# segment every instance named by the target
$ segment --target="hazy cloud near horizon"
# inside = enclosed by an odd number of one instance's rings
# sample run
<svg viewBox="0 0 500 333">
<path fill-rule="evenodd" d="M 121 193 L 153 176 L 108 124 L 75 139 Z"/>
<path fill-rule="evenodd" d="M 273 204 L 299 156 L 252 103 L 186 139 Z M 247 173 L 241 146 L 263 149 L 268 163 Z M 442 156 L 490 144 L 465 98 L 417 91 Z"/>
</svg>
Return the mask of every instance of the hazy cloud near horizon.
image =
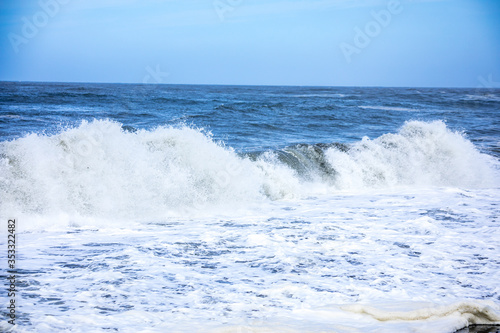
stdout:
<svg viewBox="0 0 500 333">
<path fill-rule="evenodd" d="M 85 0 L 39 0 L 16 1 L 8 0 L 0 3 L 0 80 L 27 81 L 128 82 L 203 84 L 243 84 L 361 86 L 405 86 L 500 87 L 500 3 L 494 0 L 328 0 L 298 1 L 199 0 L 187 1 L 169 0 Z"/>
</svg>

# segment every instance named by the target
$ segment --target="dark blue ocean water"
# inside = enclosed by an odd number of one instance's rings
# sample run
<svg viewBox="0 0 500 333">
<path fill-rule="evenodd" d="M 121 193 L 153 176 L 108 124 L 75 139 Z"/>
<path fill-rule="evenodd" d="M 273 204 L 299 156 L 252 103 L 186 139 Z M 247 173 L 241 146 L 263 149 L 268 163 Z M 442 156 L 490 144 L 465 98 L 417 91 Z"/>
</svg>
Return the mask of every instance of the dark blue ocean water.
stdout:
<svg viewBox="0 0 500 333">
<path fill-rule="evenodd" d="M 56 133 L 69 126 L 77 126 L 82 120 L 109 119 L 119 122 L 128 130 L 139 129 L 150 129 L 160 126 L 185 124 L 210 131 L 216 140 L 220 140 L 239 151 L 249 151 L 284 147 L 301 143 L 309 144 L 339 142 L 346 143 L 359 140 L 365 136 L 372 138 L 397 130 L 406 120 L 442 120 L 453 130 L 465 132 L 471 140 L 481 148 L 493 154 L 500 154 L 500 89 L 394 88 L 346 87 L 299 87 L 243 86 L 167 85 L 52 83 L 14 83 L 2 82 L 0 86 L 0 139 L 7 140 L 20 137 L 27 133 L 34 132 Z"/>
</svg>

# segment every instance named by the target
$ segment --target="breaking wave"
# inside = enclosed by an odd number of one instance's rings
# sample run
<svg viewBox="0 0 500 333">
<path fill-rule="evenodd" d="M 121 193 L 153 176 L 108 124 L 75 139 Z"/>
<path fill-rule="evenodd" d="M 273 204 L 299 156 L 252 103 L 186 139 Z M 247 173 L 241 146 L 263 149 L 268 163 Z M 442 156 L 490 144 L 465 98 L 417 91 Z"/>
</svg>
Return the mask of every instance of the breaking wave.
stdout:
<svg viewBox="0 0 500 333">
<path fill-rule="evenodd" d="M 353 190 L 399 186 L 429 186 L 488 187 L 493 185 L 492 157 L 481 153 L 462 134 L 449 130 L 443 122 L 407 121 L 396 134 L 386 134 L 372 140 L 367 138 L 352 144 L 302 144 L 275 150 L 238 154 L 232 148 L 214 140 L 210 134 L 198 129 L 186 127 L 159 127 L 153 130 L 128 130 L 119 123 L 107 120 L 93 120 L 55 135 L 31 134 L 19 139 L 0 143 L 0 193 L 2 198 L 0 213 L 6 215 L 21 213 L 41 215 L 62 213 L 71 215 L 101 217 L 156 218 L 215 208 L 243 207 L 250 202 L 288 198 L 297 198 L 314 193 L 334 193 L 339 190 Z"/>
</svg>

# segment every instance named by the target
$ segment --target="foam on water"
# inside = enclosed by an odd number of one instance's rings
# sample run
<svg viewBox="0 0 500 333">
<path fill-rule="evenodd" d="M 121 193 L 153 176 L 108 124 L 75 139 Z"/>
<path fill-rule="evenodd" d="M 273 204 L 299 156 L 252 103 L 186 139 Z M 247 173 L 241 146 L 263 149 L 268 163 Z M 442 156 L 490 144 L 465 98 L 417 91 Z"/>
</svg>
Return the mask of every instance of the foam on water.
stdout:
<svg viewBox="0 0 500 333">
<path fill-rule="evenodd" d="M 21 309 L 19 332 L 89 331 L 102 332 L 111 329 L 127 332 L 436 332 L 447 333 L 474 324 L 498 323 L 500 281 L 496 278 L 500 271 L 498 259 L 498 189 L 462 189 L 443 187 L 439 188 L 372 189 L 362 192 L 343 192 L 298 200 L 278 200 L 240 216 L 215 216 L 203 218 L 171 218 L 139 224 L 103 225 L 96 227 L 68 227 L 64 230 L 48 230 L 18 234 L 20 294 L 18 298 Z"/>
<path fill-rule="evenodd" d="M 223 204 L 258 198 L 260 184 L 253 181 L 256 171 L 250 162 L 238 157 L 233 151 L 213 142 L 209 135 L 204 135 L 201 131 L 189 128 L 159 128 L 153 131 L 139 131 L 132 133 L 124 131 L 119 123 L 108 121 L 94 121 L 52 136 L 33 134 L 21 139 L 2 143 L 1 188 L 3 196 L 2 211 L 37 214 L 41 215 L 62 213 L 98 217 L 126 217 L 134 219 L 139 216 L 154 217 L 166 216 L 174 211 L 178 214 L 188 207 Z"/>
<path fill-rule="evenodd" d="M 378 110 L 395 111 L 399 111 L 414 112 L 419 110 L 415 109 L 414 109 L 402 107 L 381 106 L 359 106 L 359 108 L 364 109 Z"/>
<path fill-rule="evenodd" d="M 467 100 L 487 101 L 490 102 L 499 102 L 500 100 L 500 96 L 496 95 L 497 94 L 489 93 L 487 92 L 483 94 L 479 94 L 480 91 L 481 93 L 481 90 L 477 90 L 478 94 L 470 95 L 466 95 L 464 99 Z"/>
<path fill-rule="evenodd" d="M 44 217 L 65 215 L 72 218 L 85 217 L 101 219 L 152 220 L 166 217 L 244 209 L 261 201 L 298 198 L 341 190 L 359 190 L 400 186 L 452 186 L 477 188 L 494 186 L 492 158 L 479 152 L 462 134 L 450 131 L 443 122 L 407 122 L 397 134 L 386 134 L 373 140 L 366 138 L 351 145 L 295 146 L 279 151 L 269 151 L 249 157 L 235 153 L 233 149 L 213 140 L 209 133 L 187 127 L 159 127 L 153 130 L 126 131 L 119 123 L 105 120 L 94 120 L 54 135 L 30 134 L 23 138 L 0 144 L 0 190 L 2 197 L 0 212 L 2 216 L 12 214 Z"/>
<path fill-rule="evenodd" d="M 409 302 L 395 301 L 391 303 L 375 303 L 371 305 L 363 304 L 339 305 L 332 305 L 314 309 L 302 309 L 294 311 L 293 318 L 283 318 L 277 319 L 270 323 L 256 323 L 254 327 L 250 326 L 231 327 L 224 329 L 216 329 L 212 332 L 232 332 L 236 333 L 243 332 L 294 332 L 329 332 L 344 333 L 379 332 L 396 333 L 409 332 L 416 333 L 439 332 L 453 332 L 469 325 L 493 325 L 500 322 L 500 307 L 493 302 L 479 301 L 458 302 L 444 305 L 421 302 Z"/>
<path fill-rule="evenodd" d="M 337 185 L 341 188 L 383 187 L 401 185 L 426 186 L 448 186 L 481 187 L 495 186 L 492 168 L 493 159 L 486 155 L 480 154 L 469 140 L 465 139 L 462 134 L 450 131 L 443 122 L 439 121 L 428 123 L 417 121 L 410 121 L 405 124 L 397 134 L 386 134 L 374 140 L 365 137 L 362 141 L 355 144 L 347 153 L 336 149 L 330 149 L 326 154 L 331 165 L 338 172 Z"/>
</svg>

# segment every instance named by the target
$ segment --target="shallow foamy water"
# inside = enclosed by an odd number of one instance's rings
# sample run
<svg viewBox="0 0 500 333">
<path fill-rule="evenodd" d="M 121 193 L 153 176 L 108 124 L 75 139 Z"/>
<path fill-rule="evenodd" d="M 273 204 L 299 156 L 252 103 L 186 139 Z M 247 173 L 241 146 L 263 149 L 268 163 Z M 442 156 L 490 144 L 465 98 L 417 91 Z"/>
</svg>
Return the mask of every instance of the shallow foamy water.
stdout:
<svg viewBox="0 0 500 333">
<path fill-rule="evenodd" d="M 473 323 L 486 323 L 500 320 L 498 305 L 490 301 L 497 298 L 500 287 L 497 277 L 500 272 L 497 189 L 465 190 L 454 188 L 400 189 L 348 193 L 271 203 L 261 206 L 261 212 L 238 217 L 218 216 L 193 219 L 175 219 L 137 223 L 124 221 L 107 226 L 105 221 L 85 220 L 86 226 L 76 224 L 68 230 L 36 231 L 19 234 L 19 255 L 18 266 L 22 331 L 49 332 L 55 330 L 87 331 L 89 327 L 97 331 L 112 329 L 123 331 L 156 331 L 283 330 L 319 332 L 324 331 L 421 331 L 450 332 Z M 407 315 L 394 314 L 394 308 Z M 23 229 L 23 219 L 18 224 Z"/>
</svg>

